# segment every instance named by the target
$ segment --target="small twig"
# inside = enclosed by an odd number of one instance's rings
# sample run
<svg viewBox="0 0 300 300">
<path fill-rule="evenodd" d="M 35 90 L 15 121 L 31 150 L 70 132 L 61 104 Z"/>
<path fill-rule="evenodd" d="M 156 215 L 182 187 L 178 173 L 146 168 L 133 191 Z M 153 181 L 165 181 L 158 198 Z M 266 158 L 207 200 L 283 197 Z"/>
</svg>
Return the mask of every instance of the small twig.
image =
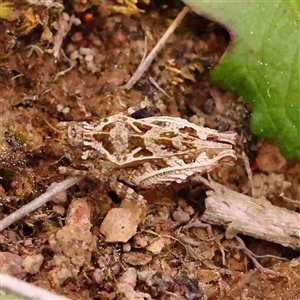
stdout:
<svg viewBox="0 0 300 300">
<path fill-rule="evenodd" d="M 135 75 L 139 69 L 143 68 L 143 65 L 147 56 L 148 46 L 148 39 L 147 35 L 145 35 L 144 46 L 144 51 L 142 59 L 137 69 L 137 70 L 127 84 L 127 86 L 130 82 L 130 81 Z M 136 83 L 133 83 L 131 87 L 127 88 L 129 89 Z M 126 89 L 126 84 L 124 88 Z"/>
<path fill-rule="evenodd" d="M 148 39 L 147 35 L 145 35 L 144 44 L 144 51 L 142 59 L 140 64 L 143 64 L 147 56 L 148 48 Z"/>
<path fill-rule="evenodd" d="M 300 200 L 294 200 L 289 198 L 285 196 L 283 192 L 278 195 L 285 200 L 285 201 L 294 205 L 294 206 L 299 208 L 300 206 Z"/>
<path fill-rule="evenodd" d="M 20 77 L 26 76 L 23 74 L 19 74 L 11 78 L 11 80 L 14 80 Z"/>
<path fill-rule="evenodd" d="M 57 300 L 70 300 L 72 299 L 66 297 L 55 294 L 34 285 L 21 280 L 7 274 L 0 274 L 0 288 L 8 290 L 8 291 L 21 296 L 28 298 L 32 300 L 50 299 Z"/>
<path fill-rule="evenodd" d="M 198 237 L 197 235 L 197 238 L 201 241 L 197 241 L 192 238 L 192 237 L 181 234 L 180 237 L 180 241 L 191 246 L 198 247 L 204 244 L 202 243 L 205 242 L 214 242 L 216 239 L 216 237 L 210 238 L 204 239 L 206 238 Z"/>
<path fill-rule="evenodd" d="M 160 238 L 160 239 L 165 238 L 173 239 L 174 240 L 180 243 L 185 249 L 187 253 L 189 252 L 186 245 L 179 239 L 173 236 L 169 235 L 162 235 L 155 232 L 151 230 L 145 230 L 141 231 L 149 234 L 151 234 Z"/>
<path fill-rule="evenodd" d="M 245 152 L 243 150 L 242 155 L 242 156 L 244 163 L 246 171 L 248 177 L 251 190 L 251 195 L 253 198 L 255 194 L 255 190 L 253 182 L 253 178 L 251 169 L 250 165 L 249 160 Z"/>
<path fill-rule="evenodd" d="M 26 49 L 29 49 L 27 56 L 29 58 L 33 53 L 34 51 L 38 56 L 42 56 L 44 53 L 44 52 L 39 46 L 32 44 L 28 46 L 27 45 Z"/>
<path fill-rule="evenodd" d="M 72 62 L 70 67 L 56 74 L 53 80 L 54 82 L 61 76 L 63 76 L 70 71 L 76 66 L 76 62 Z"/>
<path fill-rule="evenodd" d="M 171 98 L 171 97 L 164 89 L 160 87 L 158 83 L 157 83 L 153 77 L 149 77 L 149 79 L 150 83 L 156 87 L 158 91 L 159 91 L 164 94 L 167 98 Z"/>
<path fill-rule="evenodd" d="M 253 255 L 253 252 L 248 249 L 241 238 L 237 236 L 235 236 L 236 240 L 239 242 L 242 247 L 242 249 L 245 253 L 251 260 L 256 268 L 259 272 L 276 276 L 284 277 L 288 277 L 288 276 L 282 273 L 274 271 L 268 268 L 263 267 L 256 259 Z"/>
<path fill-rule="evenodd" d="M 148 68 L 149 68 L 152 62 L 155 58 L 157 54 L 164 46 L 166 42 L 169 37 L 175 30 L 181 22 L 185 16 L 190 10 L 190 8 L 186 6 L 185 6 L 161 38 L 156 45 L 152 50 L 147 57 L 139 66 L 131 78 L 124 87 L 124 89 L 128 90 L 132 88 L 134 85 Z"/>
<path fill-rule="evenodd" d="M 49 190 L 26 205 L 22 207 L 5 218 L 0 221 L 0 232 L 15 222 L 16 222 L 26 216 L 33 211 L 37 209 L 49 201 L 55 196 L 65 190 L 78 183 L 82 178 L 80 177 L 70 177 L 59 183 L 53 188 Z"/>
</svg>

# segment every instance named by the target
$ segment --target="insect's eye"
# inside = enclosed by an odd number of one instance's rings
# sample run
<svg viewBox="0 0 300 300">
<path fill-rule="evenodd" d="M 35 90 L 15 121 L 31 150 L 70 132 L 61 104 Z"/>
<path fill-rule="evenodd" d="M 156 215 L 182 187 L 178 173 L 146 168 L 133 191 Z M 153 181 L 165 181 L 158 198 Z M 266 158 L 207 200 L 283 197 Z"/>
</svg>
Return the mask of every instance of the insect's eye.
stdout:
<svg viewBox="0 0 300 300">
<path fill-rule="evenodd" d="M 68 137 L 71 139 L 75 138 L 77 134 L 76 125 L 74 124 L 72 125 L 68 128 Z"/>
<path fill-rule="evenodd" d="M 80 125 L 73 123 L 75 124 L 71 124 L 68 129 L 68 138 L 71 145 L 75 146 L 80 144 L 81 142 L 82 144 L 82 129 Z"/>
</svg>

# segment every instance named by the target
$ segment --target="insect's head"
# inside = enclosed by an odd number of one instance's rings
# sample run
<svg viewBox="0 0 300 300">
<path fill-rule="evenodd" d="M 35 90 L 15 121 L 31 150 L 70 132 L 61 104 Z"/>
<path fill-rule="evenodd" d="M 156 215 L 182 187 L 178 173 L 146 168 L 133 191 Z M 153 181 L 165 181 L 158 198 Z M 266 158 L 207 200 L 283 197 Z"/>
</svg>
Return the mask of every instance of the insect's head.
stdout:
<svg viewBox="0 0 300 300">
<path fill-rule="evenodd" d="M 61 139 L 62 145 L 64 152 L 64 156 L 74 165 L 81 165 L 81 160 L 83 145 L 83 127 L 82 123 L 76 122 L 59 122 L 58 127 L 61 132 Z"/>
<path fill-rule="evenodd" d="M 69 145 L 73 147 L 77 147 L 75 146 L 81 147 L 83 142 L 83 127 L 81 123 L 75 122 L 61 122 L 57 125 L 62 132 L 62 139 L 64 144 Z"/>
</svg>

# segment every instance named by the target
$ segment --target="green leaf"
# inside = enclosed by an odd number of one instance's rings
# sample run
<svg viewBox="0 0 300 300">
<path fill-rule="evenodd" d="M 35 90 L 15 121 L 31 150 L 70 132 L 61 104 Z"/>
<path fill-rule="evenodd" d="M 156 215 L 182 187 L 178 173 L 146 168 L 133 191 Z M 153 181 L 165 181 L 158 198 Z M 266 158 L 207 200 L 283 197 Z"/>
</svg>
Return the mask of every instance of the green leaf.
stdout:
<svg viewBox="0 0 300 300">
<path fill-rule="evenodd" d="M 184 2 L 197 12 L 224 25 L 230 33 L 232 42 L 228 50 L 221 59 L 220 63 L 212 73 L 212 78 L 227 88 L 234 90 L 252 105 L 252 132 L 258 135 L 273 139 L 287 156 L 300 158 L 300 58 L 299 54 L 300 46 L 300 1 L 283 0 L 255 1 L 251 0 L 237 1 L 227 1 L 223 0 L 213 1 L 185 0 Z"/>
</svg>

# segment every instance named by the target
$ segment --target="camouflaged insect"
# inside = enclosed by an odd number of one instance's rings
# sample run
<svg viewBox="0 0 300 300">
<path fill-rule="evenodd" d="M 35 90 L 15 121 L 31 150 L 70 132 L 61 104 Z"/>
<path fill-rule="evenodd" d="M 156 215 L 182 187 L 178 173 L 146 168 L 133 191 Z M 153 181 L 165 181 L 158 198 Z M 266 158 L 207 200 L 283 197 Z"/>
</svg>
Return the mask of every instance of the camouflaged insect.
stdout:
<svg viewBox="0 0 300 300">
<path fill-rule="evenodd" d="M 120 182 L 124 182 L 130 186 L 136 186 L 142 188 L 153 188 L 157 185 L 164 184 L 169 184 L 173 182 L 182 183 L 195 174 L 200 174 L 211 171 L 224 163 L 232 163 L 237 159 L 233 147 L 235 143 L 236 133 L 232 132 L 221 133 L 215 130 L 198 126 L 182 118 L 163 116 L 148 117 L 138 120 L 120 113 L 92 123 L 82 122 L 63 122 L 58 125 L 63 131 L 62 137 L 65 155 L 72 164 L 73 170 L 63 167 L 59 168 L 61 173 L 72 175 L 78 175 L 93 176 L 104 182 L 109 182 L 112 189 L 122 198 L 133 198 L 138 196 L 133 189 Z"/>
</svg>

